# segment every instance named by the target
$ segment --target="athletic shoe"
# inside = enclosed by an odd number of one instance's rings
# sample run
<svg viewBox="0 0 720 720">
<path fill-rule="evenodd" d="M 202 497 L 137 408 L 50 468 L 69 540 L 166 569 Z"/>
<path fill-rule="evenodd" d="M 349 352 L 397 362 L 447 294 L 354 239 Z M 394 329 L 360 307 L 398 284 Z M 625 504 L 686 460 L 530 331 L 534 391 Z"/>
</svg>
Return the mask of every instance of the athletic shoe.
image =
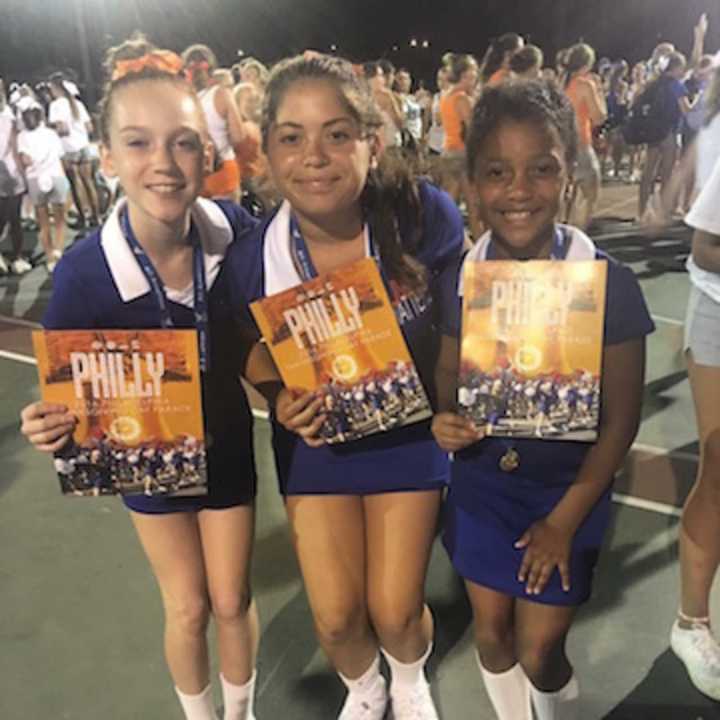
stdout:
<svg viewBox="0 0 720 720">
<path fill-rule="evenodd" d="M 715 700 L 720 700 L 720 648 L 708 625 L 701 623 L 696 623 L 689 629 L 681 628 L 677 620 L 672 627 L 670 641 L 671 647 L 676 656 L 683 662 L 694 686 L 702 693 Z"/>
<path fill-rule="evenodd" d="M 388 701 L 388 697 L 385 679 L 380 675 L 371 688 L 364 692 L 349 692 L 337 720 L 384 720 Z"/>
<path fill-rule="evenodd" d="M 10 267 L 13 273 L 17 275 L 21 275 L 31 271 L 33 266 L 25 259 L 21 258 L 18 258 L 12 262 Z"/>
<path fill-rule="evenodd" d="M 10 271 L 9 270 L 7 263 L 2 255 L 0 253 L 0 274 L 6 274 Z"/>
<path fill-rule="evenodd" d="M 400 696 L 392 695 L 392 716 L 393 720 L 439 720 L 437 712 L 430 691 L 430 687 L 427 682 L 423 681 L 411 691 Z"/>
<path fill-rule="evenodd" d="M 54 270 L 57 265 L 57 260 L 46 261 L 46 267 L 48 271 L 48 272 L 52 274 Z"/>
</svg>

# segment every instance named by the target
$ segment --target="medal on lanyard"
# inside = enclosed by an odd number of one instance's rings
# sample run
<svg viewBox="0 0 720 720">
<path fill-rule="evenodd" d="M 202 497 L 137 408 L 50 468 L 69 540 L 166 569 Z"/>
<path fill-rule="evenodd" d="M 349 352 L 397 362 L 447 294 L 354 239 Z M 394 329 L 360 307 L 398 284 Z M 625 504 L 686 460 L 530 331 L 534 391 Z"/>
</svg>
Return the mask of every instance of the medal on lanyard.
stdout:
<svg viewBox="0 0 720 720">
<path fill-rule="evenodd" d="M 209 331 L 204 256 L 196 226 L 192 221 L 188 238 L 193 249 L 193 307 L 195 324 L 198 334 L 200 370 L 204 373 L 208 371 L 210 362 Z M 160 313 L 160 323 L 162 328 L 174 328 L 174 323 L 169 311 L 167 298 L 163 284 L 152 263 L 132 231 L 126 206 L 120 214 L 120 225 L 124 236 L 146 279 L 157 302 Z"/>
<path fill-rule="evenodd" d="M 504 454 L 499 458 L 498 465 L 501 470 L 506 473 L 510 473 L 515 471 L 519 468 L 521 460 L 520 455 L 516 447 L 511 444 L 507 444 Z M 553 244 L 551 249 L 550 258 L 554 260 L 561 260 L 565 259 L 569 246 L 568 239 L 566 235 L 560 228 L 556 227 L 554 235 Z M 487 259 L 495 259 L 497 258 L 493 244 L 488 247 Z"/>
<path fill-rule="evenodd" d="M 514 446 L 508 446 L 505 453 L 500 457 L 498 465 L 503 472 L 509 473 L 517 470 L 520 464 L 520 455 Z"/>
</svg>

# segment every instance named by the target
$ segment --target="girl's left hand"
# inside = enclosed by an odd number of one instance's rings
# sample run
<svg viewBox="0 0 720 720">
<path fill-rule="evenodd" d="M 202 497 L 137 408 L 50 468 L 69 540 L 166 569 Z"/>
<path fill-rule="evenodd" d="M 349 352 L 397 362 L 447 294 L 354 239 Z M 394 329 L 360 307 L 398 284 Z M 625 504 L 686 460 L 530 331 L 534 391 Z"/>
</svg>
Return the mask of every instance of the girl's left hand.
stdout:
<svg viewBox="0 0 720 720">
<path fill-rule="evenodd" d="M 567 593 L 570 589 L 570 582 L 569 559 L 573 533 L 551 524 L 546 518 L 531 525 L 514 545 L 516 549 L 526 548 L 518 576 L 518 580 L 526 584 L 526 593 L 530 595 L 538 595 L 542 593 L 556 566 L 560 574 L 562 588 Z"/>
<path fill-rule="evenodd" d="M 323 403 L 322 398 L 311 391 L 304 392 L 283 388 L 278 395 L 276 400 L 275 413 L 277 419 L 286 429 L 299 435 L 309 446 L 314 448 L 322 446 L 326 441 L 318 435 L 326 416 L 321 411 Z"/>
</svg>

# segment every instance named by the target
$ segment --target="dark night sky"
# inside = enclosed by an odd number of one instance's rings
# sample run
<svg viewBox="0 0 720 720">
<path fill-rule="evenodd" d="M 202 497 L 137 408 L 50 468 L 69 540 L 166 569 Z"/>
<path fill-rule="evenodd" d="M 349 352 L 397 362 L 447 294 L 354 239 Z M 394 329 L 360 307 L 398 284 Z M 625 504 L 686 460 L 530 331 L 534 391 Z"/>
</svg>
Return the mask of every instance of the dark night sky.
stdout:
<svg viewBox="0 0 720 720">
<path fill-rule="evenodd" d="M 634 60 L 646 57 L 659 39 L 668 39 L 687 52 L 690 48 L 693 27 L 701 12 L 708 11 L 711 22 L 707 48 L 713 51 L 720 46 L 720 4 L 715 0 L 490 0 L 470 2 L 457 0 L 221 0 L 81 0 L 3 0 L 0 27 L 0 74 L 7 79 L 38 79 L 55 69 L 69 67 L 82 71 L 83 48 L 87 48 L 89 63 L 94 81 L 101 80 L 100 61 L 104 50 L 139 27 L 159 45 L 178 50 L 193 42 L 205 42 L 214 48 L 222 64 L 232 64 L 239 48 L 268 62 L 308 47 L 326 50 L 335 42 L 340 53 L 358 61 L 386 55 L 420 75 L 431 76 L 443 52 L 450 49 L 482 55 L 490 37 L 512 30 L 530 37 L 549 54 L 582 38 L 595 46 L 600 54 Z M 430 40 L 430 49 L 409 49 L 408 42 L 411 37 Z"/>
</svg>

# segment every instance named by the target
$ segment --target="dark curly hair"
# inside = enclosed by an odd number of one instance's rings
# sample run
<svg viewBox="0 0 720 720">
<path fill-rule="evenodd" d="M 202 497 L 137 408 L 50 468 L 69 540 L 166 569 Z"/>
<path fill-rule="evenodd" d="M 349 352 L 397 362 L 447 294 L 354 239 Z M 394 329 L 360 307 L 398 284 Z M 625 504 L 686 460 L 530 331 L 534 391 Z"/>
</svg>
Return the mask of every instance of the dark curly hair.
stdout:
<svg viewBox="0 0 720 720">
<path fill-rule="evenodd" d="M 557 133 L 564 148 L 566 161 L 569 169 L 575 164 L 578 144 L 575 113 L 566 95 L 553 83 L 542 80 L 508 82 L 498 87 L 485 89 L 475 106 L 466 142 L 467 169 L 470 179 L 474 177 L 477 158 L 487 137 L 505 120 L 531 123 L 554 129 Z"/>
</svg>

